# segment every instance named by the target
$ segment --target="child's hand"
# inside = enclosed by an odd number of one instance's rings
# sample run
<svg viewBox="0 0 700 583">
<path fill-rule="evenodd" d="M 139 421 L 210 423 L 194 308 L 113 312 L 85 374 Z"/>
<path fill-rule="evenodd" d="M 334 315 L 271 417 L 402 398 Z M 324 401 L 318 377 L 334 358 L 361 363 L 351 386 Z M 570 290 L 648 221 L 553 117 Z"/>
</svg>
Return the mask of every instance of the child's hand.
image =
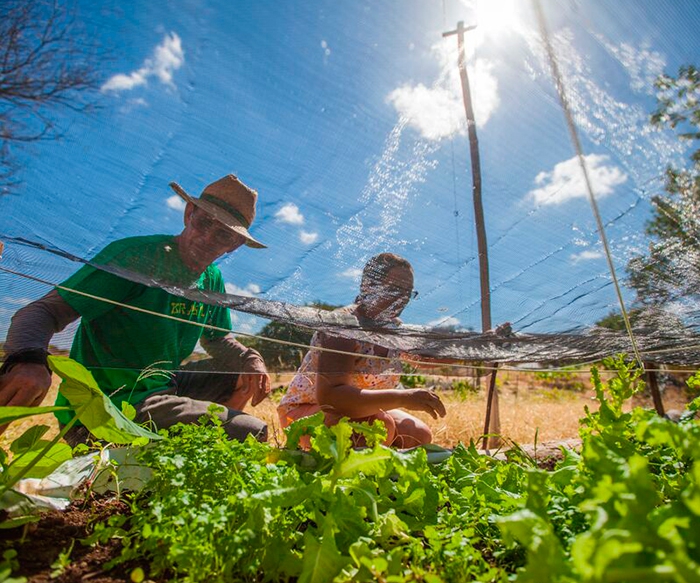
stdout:
<svg viewBox="0 0 700 583">
<path fill-rule="evenodd" d="M 407 389 L 405 409 L 418 410 L 423 411 L 429 414 L 435 419 L 446 416 L 446 410 L 444 405 L 438 395 L 433 391 L 429 389 Z"/>
</svg>

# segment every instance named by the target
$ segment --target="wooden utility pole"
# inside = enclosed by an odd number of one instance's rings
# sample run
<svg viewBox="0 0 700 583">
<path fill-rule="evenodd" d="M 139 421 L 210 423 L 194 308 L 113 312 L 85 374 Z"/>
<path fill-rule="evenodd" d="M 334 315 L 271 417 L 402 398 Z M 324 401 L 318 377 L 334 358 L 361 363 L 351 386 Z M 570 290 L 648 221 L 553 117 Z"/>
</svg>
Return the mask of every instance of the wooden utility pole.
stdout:
<svg viewBox="0 0 700 583">
<path fill-rule="evenodd" d="M 645 362 L 644 367 L 646 370 L 646 380 L 651 392 L 655 409 L 658 414 L 663 417 L 665 414 L 663 403 L 659 387 L 657 376 L 655 371 L 656 365 L 650 362 Z"/>
<path fill-rule="evenodd" d="M 467 125 L 470 147 L 472 178 L 472 189 L 478 249 L 480 274 L 482 333 L 491 329 L 490 297 L 489 274 L 486 233 L 481 192 L 481 179 L 480 158 L 475 121 L 466 66 L 466 60 L 464 48 L 464 33 L 477 27 L 471 26 L 465 29 L 463 21 L 459 21 L 456 30 L 443 33 L 443 38 L 456 34 L 458 42 L 458 66 L 461 80 L 463 99 L 467 120 Z"/>
<path fill-rule="evenodd" d="M 464 27 L 463 21 L 459 21 L 456 30 L 443 33 L 443 37 L 457 35 L 458 45 L 458 65 L 462 88 L 463 99 L 467 120 L 472 176 L 472 191 L 479 260 L 480 276 L 482 333 L 491 329 L 490 292 L 487 241 L 481 191 L 481 178 L 480 159 L 474 114 L 466 65 L 466 60 L 464 46 L 464 33 L 473 29 L 477 26 Z M 489 386 L 484 434 L 500 433 L 500 417 L 498 407 L 498 394 L 495 383 L 496 373 L 494 368 Z M 484 445 L 496 445 L 497 441 L 493 439 L 485 440 Z"/>
</svg>

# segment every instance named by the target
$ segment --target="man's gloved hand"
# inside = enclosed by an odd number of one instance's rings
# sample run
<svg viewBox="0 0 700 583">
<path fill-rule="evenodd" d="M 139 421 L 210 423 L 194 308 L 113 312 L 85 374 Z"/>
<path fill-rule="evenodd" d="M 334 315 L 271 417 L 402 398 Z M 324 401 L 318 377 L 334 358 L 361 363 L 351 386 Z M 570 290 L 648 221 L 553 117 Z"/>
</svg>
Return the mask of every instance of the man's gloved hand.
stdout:
<svg viewBox="0 0 700 583">
<path fill-rule="evenodd" d="M 9 371 L 0 376 L 0 406 L 32 406 L 39 405 L 46 395 L 51 384 L 51 374 L 45 365 L 32 363 L 17 363 L 12 366 Z"/>
<path fill-rule="evenodd" d="M 17 363 L 12 366 L 9 371 L 0 376 L 0 406 L 38 406 L 44 399 L 51 385 L 51 374 L 45 365 L 32 363 Z M 4 431 L 7 425 L 0 427 L 0 434 Z"/>
<path fill-rule="evenodd" d="M 248 358 L 244 364 L 243 373 L 239 377 L 237 387 L 237 391 L 241 391 L 245 394 L 250 396 L 252 406 L 256 406 L 262 402 L 269 394 L 271 390 L 271 381 L 262 358 Z"/>
</svg>

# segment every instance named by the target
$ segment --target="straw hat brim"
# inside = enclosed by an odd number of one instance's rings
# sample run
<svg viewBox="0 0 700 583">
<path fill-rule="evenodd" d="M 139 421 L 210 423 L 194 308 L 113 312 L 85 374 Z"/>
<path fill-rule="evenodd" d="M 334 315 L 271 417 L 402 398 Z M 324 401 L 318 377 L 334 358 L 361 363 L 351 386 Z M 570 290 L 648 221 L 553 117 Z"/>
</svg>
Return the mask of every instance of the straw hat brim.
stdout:
<svg viewBox="0 0 700 583">
<path fill-rule="evenodd" d="M 217 205 L 201 199 L 193 197 L 186 193 L 182 187 L 175 182 L 171 182 L 170 186 L 174 192 L 187 202 L 189 202 L 202 209 L 219 222 L 233 231 L 246 239 L 246 245 L 252 248 L 267 248 L 267 246 L 254 238 L 240 221 Z"/>
</svg>

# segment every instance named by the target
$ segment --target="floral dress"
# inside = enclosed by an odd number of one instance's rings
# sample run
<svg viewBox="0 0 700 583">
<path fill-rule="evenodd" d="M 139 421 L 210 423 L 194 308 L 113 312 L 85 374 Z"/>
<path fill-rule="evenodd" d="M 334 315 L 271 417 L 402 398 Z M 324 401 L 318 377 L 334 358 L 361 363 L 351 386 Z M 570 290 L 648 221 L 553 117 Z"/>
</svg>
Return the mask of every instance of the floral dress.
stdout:
<svg viewBox="0 0 700 583">
<path fill-rule="evenodd" d="M 354 371 L 350 377 L 349 384 L 360 389 L 391 389 L 397 387 L 402 371 L 401 360 L 415 360 L 415 356 L 406 354 L 396 350 L 391 350 L 382 358 L 368 358 L 376 355 L 379 347 L 371 343 L 356 341 L 354 351 L 357 355 L 354 365 Z M 287 391 L 278 406 L 278 414 L 283 423 L 290 411 L 303 405 L 318 405 L 316 390 L 316 380 L 318 376 L 319 362 L 321 351 L 313 348 L 321 345 L 320 334 L 315 332 L 310 344 L 311 348 L 305 356 L 299 369 L 291 382 Z"/>
</svg>

